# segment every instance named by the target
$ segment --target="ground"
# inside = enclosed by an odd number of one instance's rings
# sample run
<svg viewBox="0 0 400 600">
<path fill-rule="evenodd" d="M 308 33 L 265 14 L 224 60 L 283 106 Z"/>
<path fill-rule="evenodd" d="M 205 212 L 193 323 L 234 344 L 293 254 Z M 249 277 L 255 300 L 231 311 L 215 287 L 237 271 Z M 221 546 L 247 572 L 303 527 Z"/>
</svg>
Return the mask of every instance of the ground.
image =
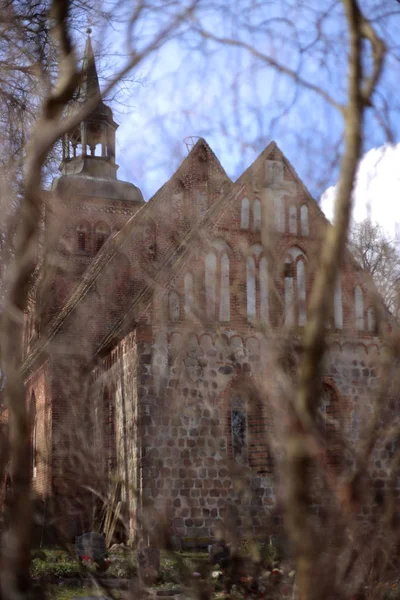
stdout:
<svg viewBox="0 0 400 600">
<path fill-rule="evenodd" d="M 46 549 L 37 552 L 32 563 L 32 575 L 38 584 L 46 585 L 51 598 L 59 600 L 72 600 L 72 598 L 95 597 L 106 597 L 107 593 L 96 585 L 92 577 L 96 574 L 96 565 L 87 562 L 81 566 L 74 555 L 60 549 Z M 207 590 L 209 598 L 225 598 L 224 588 L 228 573 L 218 565 L 210 565 L 208 555 L 203 553 L 166 552 L 162 551 L 160 575 L 156 583 L 149 590 L 151 596 L 157 596 L 157 593 L 178 592 L 184 588 L 186 598 L 188 588 Z M 277 565 L 275 560 L 275 551 L 268 547 L 264 557 L 264 564 L 255 578 L 249 573 L 252 569 L 249 548 L 243 547 L 243 562 L 240 568 L 235 567 L 236 583 L 232 590 L 231 598 L 289 598 L 292 591 L 294 578 L 289 565 Z M 129 580 L 135 579 L 137 572 L 136 552 L 129 551 L 122 553 L 110 553 L 108 558 L 110 562 L 105 577 L 106 584 L 111 586 L 113 599 L 124 598 Z M 122 583 L 122 589 L 118 589 Z"/>
<path fill-rule="evenodd" d="M 206 553 L 161 551 L 161 561 L 160 576 L 155 585 L 148 588 L 149 598 L 156 598 L 168 591 L 170 598 L 190 598 L 190 589 L 206 591 L 205 597 L 215 600 L 229 598 L 233 600 L 251 599 L 280 600 L 288 600 L 293 597 L 293 588 L 295 581 L 295 573 L 290 562 L 279 561 L 275 548 L 268 546 L 255 549 L 262 557 L 263 563 L 256 576 L 251 558 L 254 550 L 245 545 L 242 549 L 242 561 L 239 567 L 235 567 L 237 578 L 229 596 L 224 589 L 227 574 L 219 565 L 211 566 Z M 130 550 L 123 553 L 109 553 L 110 564 L 104 584 L 110 587 L 110 593 L 97 585 L 92 576 L 96 574 L 95 565 L 89 564 L 82 568 L 74 555 L 60 549 L 46 549 L 37 552 L 32 564 L 32 574 L 36 583 L 45 586 L 50 600 L 70 600 L 84 598 L 108 598 L 118 600 L 133 596 L 128 594 L 127 587 L 132 580 L 137 580 L 137 566 L 136 553 Z M 368 597 L 380 600 L 400 600 L 400 584 L 396 573 L 392 576 L 359 594 L 349 594 L 348 600 L 363 600 Z"/>
</svg>

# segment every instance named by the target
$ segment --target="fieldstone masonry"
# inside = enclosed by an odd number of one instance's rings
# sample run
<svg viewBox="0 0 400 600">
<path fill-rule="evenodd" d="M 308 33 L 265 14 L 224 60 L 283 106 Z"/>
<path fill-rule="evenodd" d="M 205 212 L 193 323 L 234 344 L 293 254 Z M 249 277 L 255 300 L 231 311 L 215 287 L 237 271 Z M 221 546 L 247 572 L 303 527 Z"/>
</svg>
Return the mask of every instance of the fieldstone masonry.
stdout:
<svg viewBox="0 0 400 600">
<path fill-rule="evenodd" d="M 216 523 L 233 523 L 240 534 L 270 535 L 279 525 L 279 453 L 275 449 L 286 423 L 285 399 L 290 395 L 307 307 L 322 238 L 329 224 L 291 166 L 273 141 L 235 183 L 231 181 L 205 141 L 200 139 L 172 177 L 146 204 L 138 187 L 116 180 L 115 125 L 110 108 L 101 103 L 77 134 L 65 140 L 61 174 L 47 197 L 43 233 L 49 252 L 42 257 L 43 275 L 37 279 L 26 316 L 25 366 L 27 398 L 45 418 L 38 420 L 32 440 L 35 463 L 34 477 L 36 493 L 51 506 L 51 518 L 73 536 L 89 530 L 93 506 L 87 491 L 90 484 L 107 496 L 121 482 L 121 513 L 127 526 L 126 537 L 133 541 L 142 527 L 147 528 L 151 545 L 164 533 L 189 545 L 208 545 Z M 365 408 L 359 400 L 377 385 L 379 357 L 382 351 L 373 316 L 375 302 L 368 279 L 348 255 L 342 265 L 326 326 L 327 345 L 322 410 L 335 419 L 355 444 Z M 88 38 L 86 94 L 98 93 L 98 79 Z M 375 473 L 381 487 L 386 485 L 387 474 L 383 460 L 377 460 Z M 91 149 L 100 142 L 103 151 L 96 155 Z M 48 256 L 59 258 L 51 261 L 50 286 Z"/>
</svg>

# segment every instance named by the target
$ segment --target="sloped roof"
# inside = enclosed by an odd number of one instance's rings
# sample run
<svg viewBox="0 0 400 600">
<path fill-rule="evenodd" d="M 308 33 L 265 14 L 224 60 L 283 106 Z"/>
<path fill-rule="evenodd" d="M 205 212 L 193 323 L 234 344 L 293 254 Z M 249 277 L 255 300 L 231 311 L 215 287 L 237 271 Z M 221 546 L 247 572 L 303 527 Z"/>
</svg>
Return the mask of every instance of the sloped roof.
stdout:
<svg viewBox="0 0 400 600">
<path fill-rule="evenodd" d="M 98 74 L 90 35 L 91 32 L 89 28 L 85 48 L 82 68 L 83 76 L 83 80 L 80 86 L 79 91 L 84 101 L 94 96 L 101 96 Z"/>
<path fill-rule="evenodd" d="M 64 322 L 90 290 L 103 270 L 117 253 L 139 225 L 149 216 L 153 207 L 162 196 L 162 191 L 175 179 L 188 171 L 193 160 L 199 151 L 203 150 L 214 163 L 216 167 L 226 178 L 230 180 L 217 157 L 205 140 L 200 138 L 172 176 L 156 193 L 147 203 L 143 204 L 135 214 L 131 217 L 117 234 L 107 240 L 99 252 L 93 259 L 61 310 L 53 318 L 47 326 L 41 337 L 26 358 L 23 365 L 23 372 L 27 374 L 48 344 L 61 329 Z M 166 258 L 157 273 L 162 276 L 166 264 L 170 264 L 176 252 L 176 248 Z M 221 204 L 218 202 L 208 210 L 201 223 L 206 223 L 209 218 L 210 210 L 212 214 Z M 117 323 L 107 338 L 118 329 L 120 323 Z M 140 295 L 145 298 L 145 290 Z M 185 246 L 187 240 L 181 244 Z"/>
<path fill-rule="evenodd" d="M 51 321 L 24 363 L 23 370 L 26 375 L 52 339 L 62 327 L 65 321 L 90 290 L 103 270 L 141 223 L 145 221 L 164 197 L 164 192 L 169 184 L 190 170 L 191 163 L 200 151 L 205 151 L 218 170 L 227 180 L 231 181 L 218 159 L 205 140 L 201 137 L 171 177 L 154 195 L 147 203 L 143 204 L 118 233 L 107 241 L 93 260 L 61 310 Z M 172 276 L 171 269 L 174 275 L 184 267 L 191 253 L 191 249 L 202 243 L 199 232 L 214 227 L 226 208 L 243 193 L 245 181 L 269 156 L 277 153 L 295 180 L 301 185 L 306 197 L 316 205 L 321 216 L 327 224 L 329 223 L 316 201 L 310 194 L 293 167 L 275 142 L 271 142 L 242 174 L 233 185 L 229 192 L 214 203 L 207 211 L 204 216 L 186 236 L 179 247 L 181 251 L 174 247 L 157 267 L 153 278 L 161 285 L 167 285 Z M 129 307 L 123 316 L 118 319 L 115 324 L 102 340 L 95 354 L 106 348 L 119 332 L 123 331 L 125 325 L 133 314 L 140 316 L 147 308 L 152 298 L 152 288 L 147 286 L 135 295 Z"/>
<path fill-rule="evenodd" d="M 248 179 L 254 171 L 261 167 L 261 164 L 273 154 L 279 155 L 279 158 L 287 168 L 293 178 L 300 186 L 307 199 L 315 205 L 322 218 L 328 223 L 330 223 L 321 209 L 318 203 L 310 193 L 308 189 L 301 179 L 296 170 L 275 141 L 271 141 L 263 151 L 258 156 L 248 168 L 240 175 L 236 181 L 236 183 L 242 183 Z"/>
<path fill-rule="evenodd" d="M 95 58 L 91 40 L 91 29 L 89 28 L 83 57 L 82 70 L 82 79 L 77 92 L 77 102 L 83 104 L 98 99 L 98 103 L 91 113 L 86 119 L 87 120 L 96 116 L 106 118 L 112 122 L 115 127 L 118 125 L 113 121 L 112 109 L 103 102 Z"/>
<path fill-rule="evenodd" d="M 153 203 L 159 199 L 166 187 L 168 187 L 171 182 L 176 180 L 189 171 L 192 163 L 198 154 L 198 153 L 202 151 L 206 152 L 208 159 L 213 162 L 217 170 L 222 175 L 231 182 L 232 181 L 227 174 L 220 161 L 205 139 L 200 137 L 188 154 L 182 161 L 178 167 L 168 180 L 157 191 L 149 200 L 147 204 Z"/>
</svg>

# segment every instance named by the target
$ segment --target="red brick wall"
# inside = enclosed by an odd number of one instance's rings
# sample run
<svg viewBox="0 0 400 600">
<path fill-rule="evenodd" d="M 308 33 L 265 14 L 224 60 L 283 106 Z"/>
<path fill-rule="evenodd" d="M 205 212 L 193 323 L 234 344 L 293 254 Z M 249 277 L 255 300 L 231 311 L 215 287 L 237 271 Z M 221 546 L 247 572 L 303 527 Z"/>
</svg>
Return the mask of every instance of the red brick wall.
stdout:
<svg viewBox="0 0 400 600">
<path fill-rule="evenodd" d="M 58 515 L 77 529 L 87 526 L 82 516 L 90 501 L 82 490 L 88 481 L 100 487 L 111 484 L 106 460 L 113 442 L 103 430 L 103 456 L 93 453 L 95 431 L 91 425 L 96 406 L 102 411 L 105 388 L 115 409 L 115 428 L 108 424 L 115 435 L 116 471 L 124 485 L 122 496 L 129 522 L 129 537 L 134 536 L 137 511 L 141 502 L 157 511 L 165 510 L 172 535 L 187 537 L 210 537 L 215 519 L 225 517 L 227 509 L 236 514 L 242 532 L 249 528 L 260 533 L 261 524 L 273 519 L 277 493 L 274 481 L 280 463 L 272 465 L 273 445 L 286 420 L 278 400 L 287 380 L 277 378 L 276 360 L 287 357 L 287 347 L 298 347 L 302 328 L 287 329 L 284 325 L 284 262 L 289 250 L 295 248 L 305 256 L 307 299 L 309 295 L 327 222 L 296 176 L 290 165 L 284 161 L 284 184 L 296 184 L 295 192 L 283 198 L 286 229 L 282 235 L 271 229 L 265 234 L 272 201 L 263 189 L 266 158 L 283 161 L 278 149 L 263 154 L 234 185 L 207 148 L 200 146 L 143 209 L 147 217 L 125 242 L 64 323 L 49 347 L 52 407 L 50 433 L 53 490 L 58 499 Z M 349 256 L 342 266 L 343 331 L 332 328 L 332 316 L 327 314 L 327 340 L 330 347 L 325 366 L 327 380 L 335 386 L 350 435 L 358 418 L 356 406 L 365 385 L 371 387 L 377 377 L 371 358 L 380 345 L 373 333 L 355 329 L 354 292 L 356 284 L 363 286 L 365 322 L 372 301 L 367 282 Z M 84 219 L 91 229 L 100 218 L 113 230 L 120 228 L 138 207 L 108 199 L 66 198 L 63 207 L 62 229 L 57 236 L 59 265 L 54 265 L 54 297 L 42 305 L 43 324 L 57 311 L 94 256 L 93 237 L 86 253 L 77 251 L 76 226 Z M 246 259 L 251 246 L 263 244 L 269 263 L 269 323 L 253 323 L 247 316 L 246 279 Z M 217 239 L 224 250 L 218 251 L 217 282 L 221 275 L 220 255 L 225 251 L 229 257 L 230 321 L 215 323 L 206 316 L 205 257 Z M 192 228 L 197 229 L 205 210 L 232 190 L 236 191 L 222 214 L 217 214 L 202 237 L 194 241 L 190 255 L 181 252 L 175 271 L 161 290 L 154 276 L 163 261 Z M 231 399 L 241 386 L 251 386 L 247 400 L 248 444 L 248 468 L 243 477 L 232 462 Z M 263 204 L 263 234 L 255 229 L 251 217 L 249 229 L 241 229 L 241 201 L 245 195 L 253 208 L 256 198 Z M 194 319 L 184 319 L 184 274 L 190 271 L 194 279 Z M 178 293 L 179 308 L 176 320 L 171 319 L 168 303 L 169 291 Z M 301 234 L 300 206 L 309 206 L 309 234 Z M 297 233 L 289 232 L 289 206 L 297 207 Z M 134 301 L 146 288 L 153 302 L 144 305 Z M 113 340 L 110 336 L 116 323 L 124 314 L 129 314 Z M 260 314 L 260 279 L 256 280 L 256 312 Z M 218 283 L 215 304 L 219 305 L 221 288 Z M 100 358 L 96 349 L 107 339 Z M 37 383 L 39 398 L 46 385 Z M 30 380 L 40 380 L 41 369 Z M 55 210 L 56 221 L 60 222 L 60 212 Z M 296 349 L 289 358 L 295 360 Z"/>
</svg>

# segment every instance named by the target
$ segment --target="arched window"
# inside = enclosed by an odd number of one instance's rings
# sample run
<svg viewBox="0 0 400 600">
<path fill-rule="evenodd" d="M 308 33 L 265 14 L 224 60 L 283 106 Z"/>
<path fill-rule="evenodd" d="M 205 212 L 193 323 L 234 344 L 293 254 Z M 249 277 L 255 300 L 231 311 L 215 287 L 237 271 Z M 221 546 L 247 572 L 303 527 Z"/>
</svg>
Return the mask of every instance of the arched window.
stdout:
<svg viewBox="0 0 400 600">
<path fill-rule="evenodd" d="M 308 236 L 309 234 L 309 224 L 308 209 L 307 205 L 303 204 L 300 209 L 301 234 L 304 236 Z"/>
<path fill-rule="evenodd" d="M 275 191 L 274 196 L 274 200 L 275 222 L 275 226 L 277 231 L 283 233 L 285 232 L 285 206 L 283 196 L 279 191 Z"/>
<path fill-rule="evenodd" d="M 206 300 L 206 314 L 209 319 L 215 319 L 216 294 L 216 289 L 217 261 L 215 253 L 210 253 L 206 256 L 205 267 L 205 278 Z"/>
<path fill-rule="evenodd" d="M 268 281 L 268 264 L 266 256 L 262 256 L 260 260 L 259 266 L 260 278 L 260 316 L 263 323 L 268 323 L 269 319 L 269 297 L 268 288 L 269 290 Z"/>
<path fill-rule="evenodd" d="M 285 324 L 288 326 L 293 326 L 295 319 L 294 294 L 294 272 L 293 263 L 290 257 L 286 257 L 284 265 L 284 295 L 285 303 Z"/>
<path fill-rule="evenodd" d="M 229 257 L 230 249 L 227 243 L 221 239 L 217 239 L 212 242 L 214 250 L 207 255 L 205 261 L 205 278 L 206 308 L 206 315 L 208 319 L 226 322 L 230 320 L 230 261 Z"/>
<path fill-rule="evenodd" d="M 78 224 L 76 231 L 77 233 L 77 248 L 79 252 L 86 252 L 89 250 L 90 238 L 90 225 L 86 222 L 82 222 Z"/>
<path fill-rule="evenodd" d="M 355 289 L 355 298 L 354 296 L 355 304 L 355 313 L 356 329 L 360 331 L 364 330 L 364 300 L 362 288 L 358 285 Z"/>
<path fill-rule="evenodd" d="M 193 297 L 194 292 L 193 277 L 192 273 L 187 272 L 184 277 L 184 307 L 185 317 L 189 317 L 193 315 L 193 305 L 194 295 Z"/>
<path fill-rule="evenodd" d="M 297 292 L 298 314 L 298 326 L 304 326 L 306 322 L 306 293 L 305 270 L 305 265 L 303 259 L 299 259 L 297 263 Z"/>
<path fill-rule="evenodd" d="M 374 307 L 369 307 L 367 313 L 368 331 L 372 333 L 377 333 L 377 325 L 375 309 Z"/>
<path fill-rule="evenodd" d="M 228 430 L 230 438 L 228 442 L 228 451 L 233 460 L 238 464 L 248 466 L 260 473 L 270 472 L 272 466 L 268 438 L 267 423 L 264 412 L 264 403 L 257 390 L 252 389 L 251 381 L 235 383 L 235 391 L 229 402 L 228 417 Z"/>
<path fill-rule="evenodd" d="M 233 398 L 231 405 L 231 429 L 232 457 L 235 462 L 239 464 L 246 464 L 248 460 L 248 426 L 246 400 L 239 396 Z"/>
<path fill-rule="evenodd" d="M 242 199 L 241 206 L 241 218 L 240 225 L 241 229 L 247 229 L 249 228 L 250 218 L 250 204 L 249 200 L 246 197 Z"/>
<path fill-rule="evenodd" d="M 226 322 L 230 320 L 230 287 L 229 264 L 229 259 L 228 255 L 224 253 L 221 258 L 220 288 L 220 296 L 219 317 L 220 322 Z"/>
<path fill-rule="evenodd" d="M 254 256 L 250 256 L 247 258 L 246 275 L 247 299 L 247 315 L 249 320 L 255 319 L 256 315 L 256 268 Z"/>
<path fill-rule="evenodd" d="M 264 323 L 268 322 L 269 315 L 268 280 L 268 264 L 266 256 L 262 256 L 263 250 L 263 246 L 259 244 L 255 244 L 249 248 L 249 254 L 246 260 L 246 281 L 247 303 L 247 317 L 249 321 L 254 321 L 258 316 Z"/>
<path fill-rule="evenodd" d="M 100 222 L 96 224 L 95 229 L 95 249 L 96 253 L 99 251 L 109 236 L 110 234 L 110 229 L 108 225 L 104 222 Z"/>
<path fill-rule="evenodd" d="M 340 276 L 339 276 L 336 282 L 334 296 L 334 325 L 336 329 L 343 329 L 343 313 L 342 296 Z"/>
<path fill-rule="evenodd" d="M 266 398 L 261 397 L 259 391 L 250 389 L 247 396 L 248 432 L 248 463 L 250 467 L 258 472 L 264 474 L 272 471 L 272 457 L 269 444 L 269 422 L 265 415 L 265 402 Z"/>
<path fill-rule="evenodd" d="M 285 317 L 285 325 L 292 326 L 296 323 L 300 326 L 304 326 L 306 322 L 306 258 L 303 252 L 297 247 L 291 247 L 288 251 L 285 261 L 283 274 L 284 278 L 284 295 Z"/>
<path fill-rule="evenodd" d="M 261 204 L 259 199 L 255 199 L 254 201 L 253 208 L 253 213 L 254 231 L 261 231 Z"/>
<path fill-rule="evenodd" d="M 175 322 L 179 320 L 180 314 L 180 305 L 179 298 L 178 294 L 174 291 L 169 292 L 169 316 L 171 321 Z"/>
<path fill-rule="evenodd" d="M 297 234 L 297 208 L 294 204 L 289 207 L 289 232 L 292 234 Z"/>
</svg>

